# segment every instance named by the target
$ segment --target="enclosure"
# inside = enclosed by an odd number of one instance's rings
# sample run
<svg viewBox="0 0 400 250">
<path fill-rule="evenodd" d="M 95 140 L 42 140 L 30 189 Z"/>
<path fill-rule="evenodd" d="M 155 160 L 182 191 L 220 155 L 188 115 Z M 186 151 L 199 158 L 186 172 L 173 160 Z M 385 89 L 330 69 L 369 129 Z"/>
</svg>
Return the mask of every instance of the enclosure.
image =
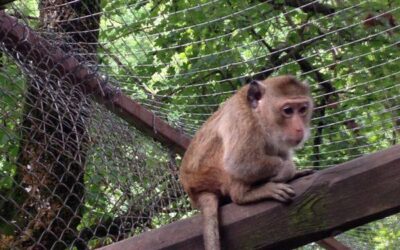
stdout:
<svg viewBox="0 0 400 250">
<path fill-rule="evenodd" d="M 393 198 L 400 182 L 399 162 L 400 110 L 400 28 L 400 2 L 396 0 L 248 0 L 244 1 L 220 0 L 0 0 L 0 249 L 93 249 L 106 246 L 116 246 L 124 240 L 134 249 L 148 237 L 156 235 L 164 236 L 177 225 L 187 225 L 198 220 L 178 180 L 179 164 L 191 137 L 208 117 L 239 88 L 253 79 L 261 79 L 289 73 L 310 84 L 315 104 L 311 138 L 295 157 L 297 167 L 321 169 L 319 176 L 331 175 L 320 187 L 311 184 L 311 196 L 303 195 L 297 201 L 311 201 L 321 193 L 329 191 L 331 202 L 321 206 L 303 206 L 303 210 L 319 216 L 302 217 L 296 213 L 289 213 L 292 225 L 304 226 L 304 237 L 295 239 L 302 249 L 400 249 L 400 204 Z M 251 223 L 275 223 L 267 218 L 273 209 L 291 212 L 297 205 L 285 206 L 270 201 L 247 207 L 228 205 L 221 209 L 223 218 L 250 216 L 240 221 L 246 229 Z M 330 213 L 341 204 L 348 210 L 338 218 L 352 222 L 339 230 L 326 231 L 318 237 L 305 235 L 310 223 L 322 231 L 331 226 Z M 226 245 L 251 235 L 251 231 L 229 233 L 233 224 L 225 219 Z M 300 180 L 294 184 L 300 190 L 311 180 Z M 348 198 L 339 202 L 340 191 L 349 192 Z M 283 229 L 270 234 L 277 235 L 287 232 Z M 198 237 L 199 224 L 192 233 Z M 357 215 L 364 215 L 363 220 L 356 220 Z M 170 237 L 171 246 L 176 238 Z"/>
</svg>

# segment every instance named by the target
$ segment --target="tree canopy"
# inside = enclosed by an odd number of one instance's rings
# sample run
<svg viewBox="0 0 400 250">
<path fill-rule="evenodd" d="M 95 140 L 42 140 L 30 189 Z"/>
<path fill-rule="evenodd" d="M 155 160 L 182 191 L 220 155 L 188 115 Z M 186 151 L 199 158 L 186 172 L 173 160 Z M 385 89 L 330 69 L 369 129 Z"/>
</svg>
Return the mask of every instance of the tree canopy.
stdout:
<svg viewBox="0 0 400 250">
<path fill-rule="evenodd" d="M 19 0 L 1 6 L 8 14 L 17 18 L 53 45 L 72 55 L 108 82 L 183 133 L 193 135 L 205 120 L 234 92 L 252 79 L 264 79 L 270 76 L 292 74 L 310 84 L 316 105 L 311 138 L 295 158 L 299 166 L 325 168 L 398 143 L 400 132 L 400 78 L 399 73 L 400 43 L 400 3 L 392 0 L 348 1 L 336 0 L 248 0 L 244 1 L 222 0 L 187 0 L 145 1 L 123 0 L 108 1 Z M 0 43 L 0 247 L 25 246 L 47 238 L 43 246 L 59 246 L 50 234 L 63 235 L 61 247 L 94 248 L 194 214 L 178 182 L 177 171 L 181 157 L 142 133 L 111 112 L 64 84 L 69 78 L 55 78 L 38 71 L 32 63 L 18 59 Z M 397 215 L 345 233 L 339 238 L 355 248 L 378 249 L 400 246 L 400 223 Z M 79 139 L 80 146 L 63 147 L 63 152 L 58 154 L 57 142 L 62 141 L 67 145 L 73 144 Z M 46 227 L 56 230 L 45 237 Z M 54 225 L 55 218 L 62 218 L 60 224 Z M 65 178 L 69 170 L 75 177 Z M 69 207 L 71 213 L 58 207 Z M 70 188 L 66 192 L 60 183 Z M 61 229 L 65 224 L 70 231 Z M 79 219 L 66 219 L 72 215 Z"/>
</svg>

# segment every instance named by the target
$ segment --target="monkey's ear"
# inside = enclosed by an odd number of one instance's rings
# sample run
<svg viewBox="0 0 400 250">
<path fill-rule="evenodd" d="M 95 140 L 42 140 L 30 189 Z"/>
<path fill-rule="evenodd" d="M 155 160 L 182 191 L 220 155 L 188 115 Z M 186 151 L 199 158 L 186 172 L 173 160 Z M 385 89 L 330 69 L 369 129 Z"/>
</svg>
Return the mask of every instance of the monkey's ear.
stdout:
<svg viewBox="0 0 400 250">
<path fill-rule="evenodd" d="M 262 88 L 258 82 L 254 80 L 249 83 L 249 88 L 247 94 L 247 99 L 249 103 L 252 108 L 256 108 L 258 105 L 258 101 L 261 99 L 262 95 Z"/>
</svg>

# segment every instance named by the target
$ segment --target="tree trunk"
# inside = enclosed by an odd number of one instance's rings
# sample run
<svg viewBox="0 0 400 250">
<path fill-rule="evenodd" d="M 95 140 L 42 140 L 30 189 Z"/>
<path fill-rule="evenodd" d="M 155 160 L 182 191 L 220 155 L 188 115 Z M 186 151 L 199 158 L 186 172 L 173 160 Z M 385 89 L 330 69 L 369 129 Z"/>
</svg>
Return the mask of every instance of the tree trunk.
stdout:
<svg viewBox="0 0 400 250">
<path fill-rule="evenodd" d="M 87 126 L 90 113 L 90 102 L 78 87 L 73 87 L 69 81 L 70 75 L 60 79 L 39 72 L 30 76 L 27 86 L 24 114 L 22 123 L 20 149 L 16 178 L 20 184 L 16 192 L 21 203 L 15 206 L 17 212 L 13 216 L 19 228 L 14 246 L 18 248 L 45 249 L 63 249 L 74 246 L 81 250 L 87 248 L 85 243 L 79 237 L 77 228 L 82 218 L 82 210 L 84 206 L 84 174 L 86 158 L 90 140 Z M 66 0 L 41 0 L 39 4 L 42 27 L 45 32 L 50 34 L 49 41 L 55 41 L 64 51 L 73 53 L 77 52 L 81 55 L 78 59 L 83 63 L 96 62 L 96 54 L 100 15 L 100 4 L 99 0 L 70 1 Z"/>
</svg>

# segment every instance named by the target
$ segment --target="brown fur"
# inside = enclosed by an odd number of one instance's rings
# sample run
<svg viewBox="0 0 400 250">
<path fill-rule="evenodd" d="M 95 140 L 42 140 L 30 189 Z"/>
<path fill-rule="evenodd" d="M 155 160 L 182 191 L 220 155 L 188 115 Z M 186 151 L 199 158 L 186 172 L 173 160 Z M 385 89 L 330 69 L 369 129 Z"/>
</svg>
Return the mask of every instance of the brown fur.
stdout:
<svg viewBox="0 0 400 250">
<path fill-rule="evenodd" d="M 292 102 L 295 108 L 305 102 L 312 109 L 309 87 L 290 76 L 282 76 L 260 81 L 256 89 L 263 97 L 250 105 L 248 96 L 251 88 L 248 84 L 242 88 L 222 105 L 218 111 L 211 116 L 196 134 L 188 148 L 182 162 L 180 172 L 180 179 L 194 206 L 198 207 L 202 210 L 204 218 L 204 233 L 206 249 L 219 249 L 218 227 L 214 224 L 217 214 L 209 211 L 208 207 L 213 207 L 212 202 L 216 203 L 224 196 L 230 197 L 234 202 L 240 204 L 252 202 L 268 198 L 272 198 L 287 202 L 294 193 L 290 186 L 283 183 L 294 177 L 296 173 L 292 159 L 292 149 L 296 146 L 288 145 L 285 140 L 295 133 L 293 128 L 308 129 L 311 112 L 304 117 L 289 120 L 283 118 L 280 114 L 282 106 Z M 217 232 L 210 232 L 206 230 L 213 230 Z"/>
</svg>

